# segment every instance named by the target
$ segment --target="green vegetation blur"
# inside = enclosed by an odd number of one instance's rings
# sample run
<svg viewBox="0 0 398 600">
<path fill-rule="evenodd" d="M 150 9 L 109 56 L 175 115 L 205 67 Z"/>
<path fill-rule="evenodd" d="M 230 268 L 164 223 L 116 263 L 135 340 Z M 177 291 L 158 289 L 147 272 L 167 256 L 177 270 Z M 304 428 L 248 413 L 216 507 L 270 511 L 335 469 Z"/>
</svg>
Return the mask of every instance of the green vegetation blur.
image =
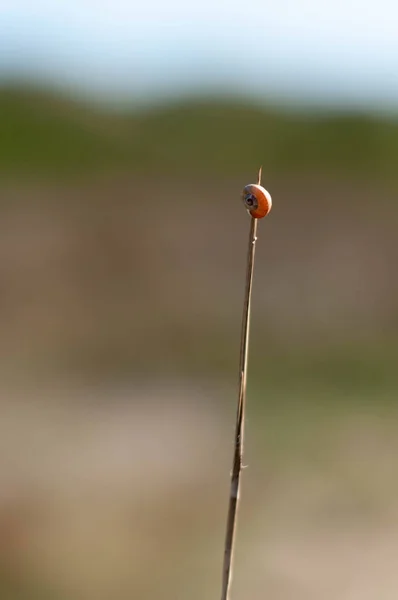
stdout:
<svg viewBox="0 0 398 600">
<path fill-rule="evenodd" d="M 0 167 L 2 172 L 48 176 L 59 175 L 95 174 L 98 170 L 127 169 L 131 173 L 187 175 L 185 174 L 224 176 L 255 169 L 261 159 L 267 172 L 282 174 L 286 172 L 327 173 L 337 176 L 349 175 L 378 177 L 397 183 L 396 159 L 398 152 L 398 119 L 338 110 L 331 114 L 292 106 L 290 110 L 227 97 L 191 98 L 145 109 L 106 110 L 104 106 L 85 103 L 51 92 L 14 87 L 1 89 L 1 144 Z"/>
</svg>

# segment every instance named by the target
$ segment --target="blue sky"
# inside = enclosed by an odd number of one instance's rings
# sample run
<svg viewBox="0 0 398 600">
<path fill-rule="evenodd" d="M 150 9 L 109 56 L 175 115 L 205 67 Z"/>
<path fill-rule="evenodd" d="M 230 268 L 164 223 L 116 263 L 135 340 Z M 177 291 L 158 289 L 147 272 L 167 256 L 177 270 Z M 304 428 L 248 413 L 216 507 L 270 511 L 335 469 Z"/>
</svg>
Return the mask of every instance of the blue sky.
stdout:
<svg viewBox="0 0 398 600">
<path fill-rule="evenodd" d="M 325 104 L 347 104 L 380 108 L 398 108 L 398 0 L 359 1 L 355 0 L 245 0 L 237 1 L 203 0 L 192 3 L 187 0 L 41 0 L 0 0 L 0 78 L 18 74 L 71 86 L 99 97 L 128 96 L 143 100 L 210 88 L 273 98 L 293 98 Z"/>
</svg>

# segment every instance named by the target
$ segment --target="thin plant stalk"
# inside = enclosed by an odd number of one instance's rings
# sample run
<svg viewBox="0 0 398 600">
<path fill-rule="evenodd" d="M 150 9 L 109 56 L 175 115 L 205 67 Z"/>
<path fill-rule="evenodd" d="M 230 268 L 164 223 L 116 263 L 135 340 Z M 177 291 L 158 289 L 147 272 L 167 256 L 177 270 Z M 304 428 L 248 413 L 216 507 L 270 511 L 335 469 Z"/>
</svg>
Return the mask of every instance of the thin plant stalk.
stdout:
<svg viewBox="0 0 398 600">
<path fill-rule="evenodd" d="M 251 217 L 247 262 L 247 267 L 245 291 L 241 336 L 239 376 L 239 392 L 234 439 L 234 449 L 229 501 L 225 542 L 221 600 L 229 600 L 234 546 L 242 468 L 245 414 L 246 402 L 246 391 L 248 356 L 251 298 L 253 278 L 255 250 L 257 237 L 257 229 L 258 219 Z M 261 179 L 261 168 L 259 178 L 259 184 Z"/>
</svg>

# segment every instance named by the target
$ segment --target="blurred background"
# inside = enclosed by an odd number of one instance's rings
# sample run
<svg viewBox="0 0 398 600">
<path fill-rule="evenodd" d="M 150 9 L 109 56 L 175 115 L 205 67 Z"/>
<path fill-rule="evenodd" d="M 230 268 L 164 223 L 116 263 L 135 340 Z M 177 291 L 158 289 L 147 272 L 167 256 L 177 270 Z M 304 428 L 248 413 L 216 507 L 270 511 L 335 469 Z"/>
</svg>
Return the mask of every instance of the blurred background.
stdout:
<svg viewBox="0 0 398 600">
<path fill-rule="evenodd" d="M 252 318 L 244 475 L 233 583 L 233 600 L 389 600 L 397 597 L 398 505 L 398 370 L 398 281 L 396 276 L 398 208 L 398 6 L 393 0 L 320 2 L 308 0 L 185 3 L 180 0 L 154 0 L 141 4 L 120 0 L 0 1 L 0 590 L 6 600 L 57 600 L 198 599 L 219 597 L 238 378 L 239 342 L 249 219 L 239 198 L 244 185 L 256 181 L 259 166 L 274 203 L 271 215 L 259 224 Z"/>
</svg>

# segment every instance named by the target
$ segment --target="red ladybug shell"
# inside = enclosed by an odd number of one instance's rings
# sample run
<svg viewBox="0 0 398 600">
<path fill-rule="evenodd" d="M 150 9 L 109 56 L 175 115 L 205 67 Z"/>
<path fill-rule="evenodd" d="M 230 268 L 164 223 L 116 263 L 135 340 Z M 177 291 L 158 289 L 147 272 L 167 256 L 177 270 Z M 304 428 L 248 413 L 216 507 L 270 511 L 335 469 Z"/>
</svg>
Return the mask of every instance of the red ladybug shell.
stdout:
<svg viewBox="0 0 398 600">
<path fill-rule="evenodd" d="M 265 217 L 270 211 L 272 207 L 272 199 L 270 193 L 265 188 L 258 184 L 248 184 L 243 191 L 243 201 L 250 215 L 257 219 Z"/>
</svg>

